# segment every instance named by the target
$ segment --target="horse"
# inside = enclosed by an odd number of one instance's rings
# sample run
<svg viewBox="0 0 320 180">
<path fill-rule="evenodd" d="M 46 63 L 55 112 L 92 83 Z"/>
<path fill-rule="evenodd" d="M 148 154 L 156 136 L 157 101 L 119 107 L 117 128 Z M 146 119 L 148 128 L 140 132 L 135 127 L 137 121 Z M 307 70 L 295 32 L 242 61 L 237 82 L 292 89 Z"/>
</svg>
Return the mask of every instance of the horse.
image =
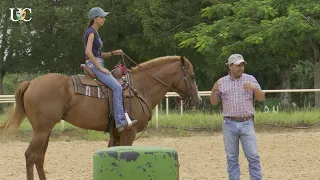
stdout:
<svg viewBox="0 0 320 180">
<path fill-rule="evenodd" d="M 97 98 L 81 95 L 75 93 L 75 85 L 71 77 L 57 73 L 49 73 L 31 80 L 21 83 L 15 92 L 16 105 L 12 108 L 12 113 L 1 127 L 4 132 L 4 137 L 13 136 L 17 133 L 19 127 L 25 117 L 27 117 L 33 129 L 33 137 L 25 153 L 27 180 L 34 180 L 34 165 L 36 165 L 37 172 L 40 180 L 46 179 L 45 173 L 43 168 L 45 155 L 48 145 L 50 135 L 53 128 L 56 124 L 62 120 L 80 128 L 101 131 L 105 131 L 108 125 L 110 116 L 107 116 L 111 108 L 108 102 L 103 98 Z M 183 56 L 163 56 L 142 63 L 128 70 L 132 95 L 124 96 L 125 109 L 129 110 L 130 116 L 139 121 L 132 128 L 120 133 L 116 130 L 114 125 L 111 129 L 108 147 L 115 146 L 132 146 L 136 133 L 144 131 L 152 115 L 152 110 L 161 100 L 169 90 L 173 90 L 181 96 L 184 100 L 189 101 L 193 105 L 201 104 L 201 99 L 199 95 L 194 72 L 193 67 L 189 60 Z"/>
</svg>

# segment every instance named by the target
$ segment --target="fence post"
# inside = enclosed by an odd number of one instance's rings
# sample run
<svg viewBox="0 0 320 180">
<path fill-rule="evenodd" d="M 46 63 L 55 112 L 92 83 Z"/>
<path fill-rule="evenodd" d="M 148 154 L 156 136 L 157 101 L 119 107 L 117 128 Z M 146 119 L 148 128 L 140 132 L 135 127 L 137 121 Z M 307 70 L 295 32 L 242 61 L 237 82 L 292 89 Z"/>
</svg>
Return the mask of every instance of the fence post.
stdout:
<svg viewBox="0 0 320 180">
<path fill-rule="evenodd" d="M 180 102 L 181 106 L 180 104 L 180 111 L 182 117 L 183 114 L 183 100 L 181 98 Z"/>
<path fill-rule="evenodd" d="M 169 99 L 166 95 L 166 114 L 168 117 L 169 105 Z"/>
<path fill-rule="evenodd" d="M 159 110 L 158 105 L 156 105 L 156 127 L 158 130 L 158 118 L 159 116 L 158 115 L 159 111 L 158 108 Z"/>
</svg>

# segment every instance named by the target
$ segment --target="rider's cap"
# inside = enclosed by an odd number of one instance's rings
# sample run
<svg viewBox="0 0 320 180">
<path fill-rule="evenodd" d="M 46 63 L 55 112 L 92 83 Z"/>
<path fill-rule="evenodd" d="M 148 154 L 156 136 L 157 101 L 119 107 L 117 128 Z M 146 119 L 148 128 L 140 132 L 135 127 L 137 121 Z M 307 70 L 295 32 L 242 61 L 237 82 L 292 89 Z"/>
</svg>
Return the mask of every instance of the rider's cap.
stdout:
<svg viewBox="0 0 320 180">
<path fill-rule="evenodd" d="M 110 12 L 105 12 L 102 8 L 98 7 L 95 7 L 90 10 L 88 15 L 89 19 L 94 19 L 96 17 L 104 17 L 108 15 L 109 13 Z"/>
</svg>

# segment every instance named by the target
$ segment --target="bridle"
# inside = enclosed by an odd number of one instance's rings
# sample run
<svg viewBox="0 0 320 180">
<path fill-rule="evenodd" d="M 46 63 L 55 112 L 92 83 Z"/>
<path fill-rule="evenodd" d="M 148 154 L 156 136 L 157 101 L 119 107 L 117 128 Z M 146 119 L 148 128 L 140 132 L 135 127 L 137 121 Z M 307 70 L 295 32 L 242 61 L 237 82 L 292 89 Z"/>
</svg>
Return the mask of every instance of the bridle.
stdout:
<svg viewBox="0 0 320 180">
<path fill-rule="evenodd" d="M 190 81 L 190 80 L 187 75 L 186 70 L 187 69 L 189 68 L 189 65 L 185 66 L 185 65 L 181 63 L 182 66 L 181 67 L 183 73 L 183 77 L 181 77 L 185 80 L 183 81 L 185 84 L 186 90 L 186 94 L 182 93 L 182 95 L 180 95 L 185 102 L 186 100 L 186 104 L 190 104 L 189 103 L 192 99 L 191 94 L 196 90 L 197 90 L 198 87 L 196 86 L 192 86 L 191 82 Z M 182 82 L 180 79 L 180 83 Z"/>
<path fill-rule="evenodd" d="M 131 61 L 138 67 L 142 69 L 150 75 L 155 79 L 162 84 L 175 92 L 177 92 L 181 97 L 181 99 L 185 101 L 187 105 L 192 99 L 192 95 L 191 95 L 196 89 L 197 91 L 197 86 L 192 86 L 191 82 L 187 75 L 186 70 L 187 69 L 189 68 L 189 65 L 185 66 L 185 63 L 181 63 L 180 61 L 181 67 L 181 69 L 183 73 L 183 77 L 181 77 L 181 79 L 183 78 L 183 82 L 185 83 L 186 91 L 186 93 L 182 93 L 177 90 L 176 89 L 169 86 L 164 82 L 150 73 L 150 72 L 146 70 L 138 64 L 127 55 L 124 53 L 122 53 L 122 60 L 125 66 L 124 56 Z M 180 80 L 179 86 L 180 85 L 182 81 Z"/>
<path fill-rule="evenodd" d="M 187 93 L 181 93 L 179 94 L 183 100 L 184 100 L 186 105 L 188 105 L 192 99 L 191 95 L 193 92 L 193 91 L 197 89 L 197 86 L 193 87 L 187 75 L 186 70 L 187 68 L 188 70 L 189 66 L 185 66 L 185 63 L 182 63 L 180 62 L 183 74 L 183 77 Z M 164 82 L 158 78 L 153 75 L 148 71 L 142 67 L 123 52 L 121 54 L 124 67 L 126 68 L 125 59 L 124 61 L 124 56 L 131 61 L 138 67 L 142 69 L 147 73 L 150 75 L 159 82 L 173 91 L 178 93 L 178 90 L 169 86 Z M 141 135 L 137 138 L 134 141 L 140 138 L 143 134 L 147 128 L 147 126 L 146 126 L 143 131 Z M 182 84 L 181 83 L 181 79 L 180 82 L 178 85 Z M 130 83 L 129 85 L 131 86 Z M 148 107 L 148 104 L 147 105 Z M 151 119 L 151 116 L 150 117 Z"/>
</svg>

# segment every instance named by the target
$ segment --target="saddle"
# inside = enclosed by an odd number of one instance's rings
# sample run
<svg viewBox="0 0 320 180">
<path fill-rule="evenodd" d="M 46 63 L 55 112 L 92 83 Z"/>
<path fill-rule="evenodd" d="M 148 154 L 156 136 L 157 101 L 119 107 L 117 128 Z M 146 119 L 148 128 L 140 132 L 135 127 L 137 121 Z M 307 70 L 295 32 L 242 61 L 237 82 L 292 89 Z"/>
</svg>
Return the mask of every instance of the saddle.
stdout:
<svg viewBox="0 0 320 180">
<path fill-rule="evenodd" d="M 73 81 L 75 93 L 78 94 L 95 98 L 104 98 L 109 105 L 109 108 L 106 115 L 109 119 L 108 125 L 106 128 L 105 132 L 109 132 L 112 137 L 113 133 L 113 129 L 115 128 L 114 114 L 113 107 L 113 90 L 106 86 L 100 81 L 97 78 L 90 68 L 88 68 L 85 64 L 81 64 L 80 67 L 83 70 L 84 74 L 73 75 L 71 76 Z M 144 98 L 139 95 L 135 89 L 131 87 L 127 77 L 130 77 L 130 74 L 122 64 L 118 64 L 111 72 L 114 78 L 122 85 L 123 93 L 123 98 L 129 98 L 129 105 L 130 109 L 128 113 L 130 114 L 132 110 L 131 98 L 137 97 L 143 109 L 143 112 L 149 112 L 150 116 L 149 120 L 151 120 L 151 110 L 148 105 L 146 110 L 143 104 L 147 104 Z M 134 116 L 130 118 L 135 119 Z"/>
<path fill-rule="evenodd" d="M 85 64 L 81 64 L 80 67 L 84 72 L 85 75 L 78 75 L 80 82 L 84 85 L 94 87 L 99 87 L 102 91 L 102 93 L 100 93 L 100 98 L 104 98 L 107 92 L 108 93 L 109 101 L 113 102 L 112 101 L 112 91 L 109 87 L 104 85 L 101 81 L 99 81 L 91 69 L 86 66 Z M 122 85 L 123 91 L 123 96 L 126 97 L 132 97 L 134 96 L 133 89 L 129 89 L 129 84 L 126 77 L 127 73 L 127 72 L 126 68 L 121 64 L 119 64 L 115 66 L 115 67 L 111 72 L 111 73 L 116 80 Z"/>
<path fill-rule="evenodd" d="M 107 86 L 106 86 L 100 81 L 97 78 L 90 68 L 88 68 L 85 64 L 81 64 L 80 67 L 83 70 L 84 74 L 73 75 L 72 78 L 74 86 L 75 93 L 78 94 L 95 98 L 102 98 L 106 100 L 106 101 L 109 105 L 109 110 L 108 114 L 106 114 L 109 119 L 108 128 L 107 126 L 106 133 L 107 131 L 111 132 L 114 127 L 114 121 L 112 120 L 114 116 L 113 105 L 113 91 Z M 111 72 L 114 78 L 122 85 L 123 93 L 123 97 L 127 97 L 130 98 L 134 97 L 136 92 L 131 88 L 127 82 L 126 78 L 127 72 L 125 67 L 121 64 L 120 64 L 116 66 L 115 67 Z M 130 105 L 131 107 L 131 102 Z"/>
<path fill-rule="evenodd" d="M 84 72 L 85 75 L 82 79 L 81 77 L 81 82 L 84 84 L 94 86 L 103 86 L 107 87 L 101 82 L 100 82 L 90 68 L 88 68 L 85 64 L 81 64 L 80 67 Z M 123 85 L 124 83 L 123 79 L 124 80 L 125 79 L 124 76 L 125 74 L 126 76 L 127 72 L 125 68 L 122 64 L 118 64 L 111 72 L 113 76 L 119 83 Z"/>
</svg>

